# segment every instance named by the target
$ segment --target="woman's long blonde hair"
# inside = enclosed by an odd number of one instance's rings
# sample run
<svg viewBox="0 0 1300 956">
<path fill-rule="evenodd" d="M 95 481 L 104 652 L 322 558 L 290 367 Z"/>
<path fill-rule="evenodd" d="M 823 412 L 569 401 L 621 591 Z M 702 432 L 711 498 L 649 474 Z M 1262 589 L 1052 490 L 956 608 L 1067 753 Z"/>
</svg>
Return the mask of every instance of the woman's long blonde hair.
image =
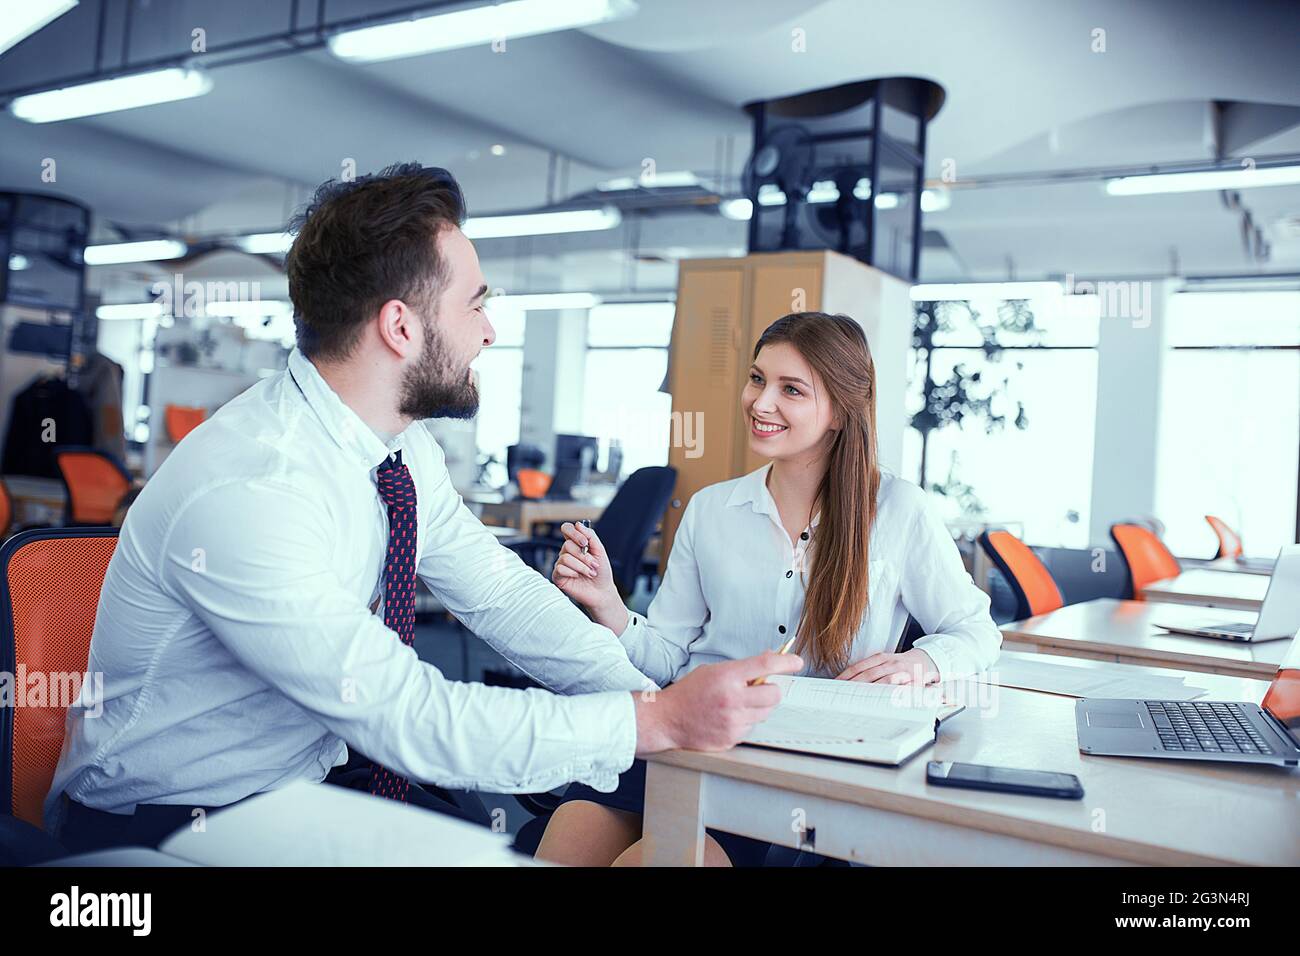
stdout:
<svg viewBox="0 0 1300 956">
<path fill-rule="evenodd" d="M 817 373 L 832 404 L 838 427 L 831 444 L 827 470 L 814 501 L 813 512 L 820 510 L 820 518 L 809 543 L 813 556 L 795 650 L 817 670 L 837 673 L 848 665 L 852 644 L 869 602 L 869 541 L 876 514 L 880 479 L 876 438 L 876 380 L 873 360 L 863 329 L 849 316 L 816 312 L 787 314 L 770 325 L 757 340 L 754 360 L 764 346 L 780 343 L 790 343 Z"/>
</svg>

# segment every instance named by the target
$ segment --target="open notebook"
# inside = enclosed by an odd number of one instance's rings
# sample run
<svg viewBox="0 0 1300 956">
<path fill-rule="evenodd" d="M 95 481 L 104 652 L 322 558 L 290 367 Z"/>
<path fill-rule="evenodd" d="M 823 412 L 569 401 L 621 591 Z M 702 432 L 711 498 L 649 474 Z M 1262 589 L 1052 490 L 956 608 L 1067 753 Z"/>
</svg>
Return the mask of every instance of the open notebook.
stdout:
<svg viewBox="0 0 1300 956">
<path fill-rule="evenodd" d="M 944 702 L 938 688 L 919 689 L 902 685 L 873 684 L 817 678 L 776 675 L 767 679 L 782 689 L 782 700 L 765 721 L 754 727 L 744 742 L 752 745 L 897 766 L 934 741 L 938 723 L 964 708 Z"/>
</svg>

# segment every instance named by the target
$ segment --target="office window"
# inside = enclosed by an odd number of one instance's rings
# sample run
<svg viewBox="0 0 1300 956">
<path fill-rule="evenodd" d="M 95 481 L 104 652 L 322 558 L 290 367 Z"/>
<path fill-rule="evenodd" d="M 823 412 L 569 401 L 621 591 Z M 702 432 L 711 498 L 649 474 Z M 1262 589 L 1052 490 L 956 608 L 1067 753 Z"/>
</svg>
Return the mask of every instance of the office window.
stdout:
<svg viewBox="0 0 1300 956">
<path fill-rule="evenodd" d="M 1296 541 L 1297 475 L 1300 465 L 1300 291 L 1182 293 L 1172 296 L 1169 308 L 1157 460 L 1157 516 L 1166 524 L 1166 543 L 1179 556 L 1210 557 L 1217 541 L 1203 516 L 1213 513 L 1240 532 L 1247 554 L 1272 557 L 1280 546 Z"/>
<path fill-rule="evenodd" d="M 1013 303 L 985 300 L 933 304 L 934 324 L 919 316 L 907 405 L 911 425 L 904 434 L 903 477 L 922 484 L 936 499 L 948 520 L 975 520 L 1019 526 L 1033 545 L 1087 547 L 1091 487 L 1100 312 L 1097 297 L 1057 295 Z"/>
<path fill-rule="evenodd" d="M 668 350 L 674 312 L 672 302 L 599 305 L 589 312 L 584 387 L 583 433 L 599 437 L 603 448 L 616 438 L 623 450 L 622 473 L 623 477 L 642 467 L 667 464 L 671 413 L 671 396 L 661 391 L 668 365 Z"/>
<path fill-rule="evenodd" d="M 480 410 L 476 418 L 476 442 L 479 454 L 494 456 L 501 464 L 497 478 L 504 480 L 504 464 L 507 447 L 518 442 L 522 399 L 523 342 L 526 313 L 510 310 L 490 309 L 489 317 L 497 336 L 494 344 L 483 350 L 472 365 L 479 375 Z"/>
</svg>

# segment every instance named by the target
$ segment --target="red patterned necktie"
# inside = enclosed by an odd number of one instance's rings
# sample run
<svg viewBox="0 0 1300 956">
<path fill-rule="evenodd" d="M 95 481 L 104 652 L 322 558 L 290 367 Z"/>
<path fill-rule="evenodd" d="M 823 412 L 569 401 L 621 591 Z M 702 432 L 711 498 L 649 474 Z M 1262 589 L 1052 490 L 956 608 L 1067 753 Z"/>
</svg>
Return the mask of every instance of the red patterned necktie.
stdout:
<svg viewBox="0 0 1300 956">
<path fill-rule="evenodd" d="M 404 644 L 410 646 L 414 641 L 417 526 L 416 490 L 408 467 L 402 463 L 400 450 L 380 464 L 376 473 L 378 492 L 388 509 L 389 525 L 389 540 L 384 569 L 384 625 L 398 634 Z M 372 763 L 369 789 L 371 794 L 406 802 L 411 781 L 376 763 Z"/>
</svg>

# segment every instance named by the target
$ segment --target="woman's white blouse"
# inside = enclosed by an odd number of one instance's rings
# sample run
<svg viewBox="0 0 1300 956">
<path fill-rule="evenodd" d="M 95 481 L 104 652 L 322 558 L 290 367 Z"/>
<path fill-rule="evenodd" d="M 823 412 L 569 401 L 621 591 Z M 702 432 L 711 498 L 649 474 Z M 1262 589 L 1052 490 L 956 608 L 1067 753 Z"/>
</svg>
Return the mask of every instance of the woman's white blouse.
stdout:
<svg viewBox="0 0 1300 956">
<path fill-rule="evenodd" d="M 703 488 L 691 498 L 678 528 L 661 585 L 645 616 L 629 611 L 629 621 L 620 637 L 634 666 L 662 686 L 703 664 L 746 657 L 781 647 L 796 631 L 804 603 L 806 570 L 812 567 L 808 550 L 816 518 L 792 547 L 766 483 L 769 464 L 749 475 Z M 876 520 L 870 536 L 868 609 L 859 627 L 849 660 L 858 661 L 876 652 L 896 650 L 910 612 L 926 633 L 914 643 L 933 659 L 942 681 L 967 676 L 989 667 L 998 655 L 1002 636 L 989 615 L 989 597 L 974 584 L 948 531 L 919 486 L 882 472 Z"/>
</svg>

